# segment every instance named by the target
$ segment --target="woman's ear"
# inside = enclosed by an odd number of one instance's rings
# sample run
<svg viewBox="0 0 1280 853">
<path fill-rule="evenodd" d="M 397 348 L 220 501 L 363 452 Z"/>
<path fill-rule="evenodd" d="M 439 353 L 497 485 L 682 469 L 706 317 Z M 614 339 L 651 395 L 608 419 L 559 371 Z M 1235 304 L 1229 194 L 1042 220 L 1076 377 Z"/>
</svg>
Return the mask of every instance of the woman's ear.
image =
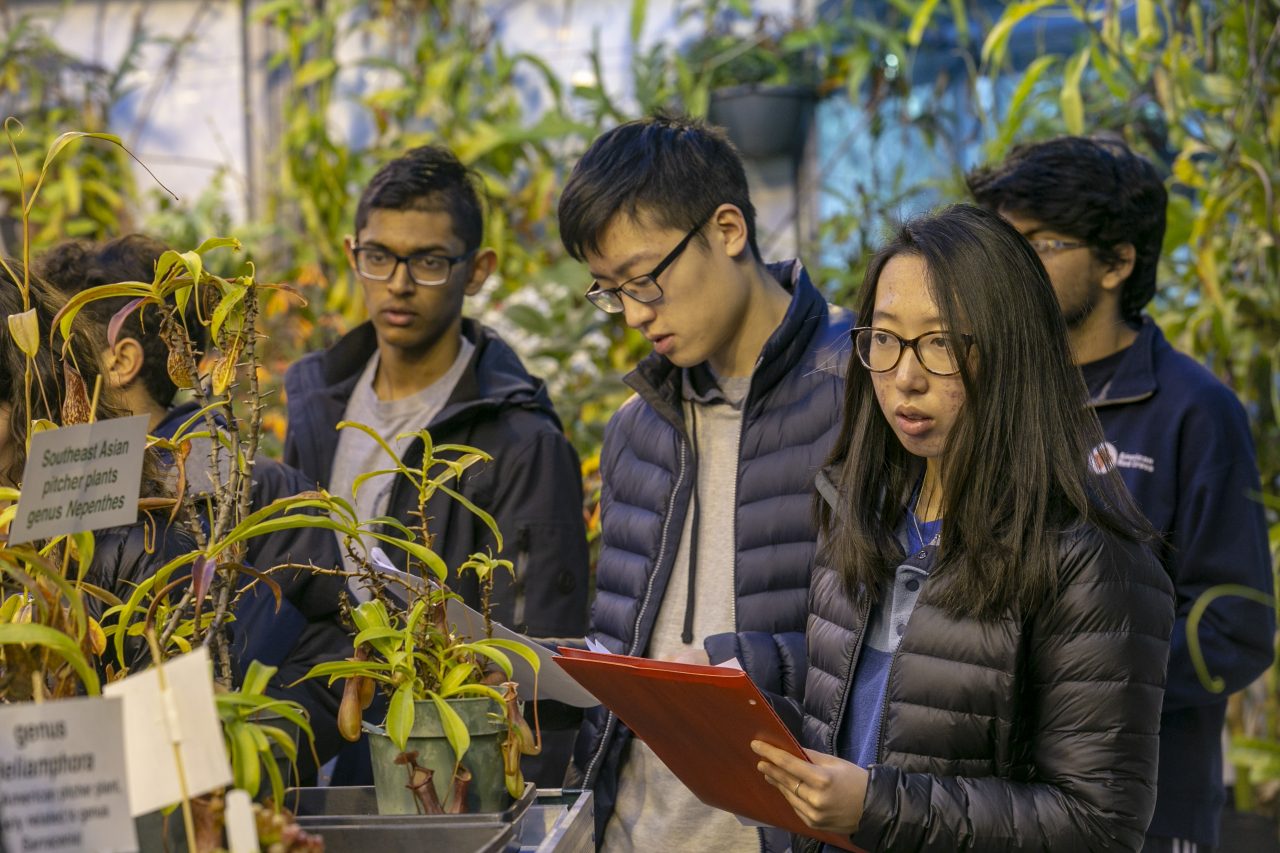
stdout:
<svg viewBox="0 0 1280 853">
<path fill-rule="evenodd" d="M 144 351 L 139 341 L 131 337 L 123 337 L 118 339 L 115 345 L 104 352 L 104 371 L 111 387 L 121 389 L 128 387 L 138 376 L 142 369 L 144 361 Z"/>
</svg>

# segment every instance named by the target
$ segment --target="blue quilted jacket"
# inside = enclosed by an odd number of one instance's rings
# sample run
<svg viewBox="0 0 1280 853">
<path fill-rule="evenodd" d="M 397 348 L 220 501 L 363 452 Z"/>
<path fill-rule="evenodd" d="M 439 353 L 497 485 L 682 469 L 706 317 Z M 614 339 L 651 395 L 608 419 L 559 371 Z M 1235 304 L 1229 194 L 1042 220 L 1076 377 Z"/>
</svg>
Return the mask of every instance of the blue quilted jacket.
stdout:
<svg viewBox="0 0 1280 853">
<path fill-rule="evenodd" d="M 798 668 L 785 681 L 803 685 L 805 607 L 816 542 L 813 482 L 833 443 L 841 417 L 851 314 L 827 304 L 797 260 L 769 266 L 770 271 L 793 295 L 788 312 L 761 352 L 744 406 L 737 484 L 734 576 L 736 629 L 772 635 Z M 602 542 L 591 622 L 591 634 L 615 653 L 644 655 L 672 569 L 697 473 L 681 406 L 682 371 L 661 355 L 651 354 L 625 380 L 637 393 L 610 419 L 602 451 Z M 583 786 L 595 791 L 597 838 L 601 838 L 615 804 L 620 769 L 631 732 L 601 706 L 588 713 L 574 753 Z"/>
</svg>

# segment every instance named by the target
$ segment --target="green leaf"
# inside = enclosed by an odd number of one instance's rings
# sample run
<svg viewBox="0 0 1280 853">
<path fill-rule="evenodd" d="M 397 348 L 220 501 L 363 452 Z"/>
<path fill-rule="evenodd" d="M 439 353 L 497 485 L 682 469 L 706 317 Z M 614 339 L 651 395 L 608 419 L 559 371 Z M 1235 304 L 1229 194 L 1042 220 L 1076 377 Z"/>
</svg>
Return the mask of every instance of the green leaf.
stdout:
<svg viewBox="0 0 1280 853">
<path fill-rule="evenodd" d="M 938 5 L 939 0 L 924 0 L 916 10 L 912 17 L 907 36 L 907 43 L 913 47 L 918 47 Z"/>
<path fill-rule="evenodd" d="M 92 531 L 80 531 L 69 535 L 69 538 L 74 545 L 75 556 L 78 568 L 76 578 L 78 582 L 84 578 L 93 560 L 96 544 L 94 535 Z"/>
<path fill-rule="evenodd" d="M 438 711 L 446 738 L 452 746 L 457 762 L 460 762 L 470 747 L 470 736 L 463 721 L 454 709 L 439 695 L 432 693 L 430 697 L 434 703 Z"/>
<path fill-rule="evenodd" d="M 251 724 L 241 723 L 232 727 L 229 734 L 233 742 L 232 756 L 233 760 L 233 774 L 236 786 L 248 792 L 251 797 L 257 795 L 260 786 L 261 774 L 261 761 Z"/>
<path fill-rule="evenodd" d="M 479 642 L 501 648 L 517 655 L 525 660 L 534 672 L 538 672 L 540 668 L 540 660 L 535 651 L 526 645 L 518 641 L 500 638 L 490 638 Z"/>
<path fill-rule="evenodd" d="M 311 60 L 304 64 L 296 73 L 294 82 L 296 87 L 301 88 L 314 84 L 336 73 L 338 67 L 336 61 L 328 56 Z"/>
<path fill-rule="evenodd" d="M 981 52 L 981 61 L 984 66 L 998 67 L 1003 65 L 1008 41 L 1013 30 L 1019 23 L 1029 16 L 1057 4 L 1057 0 L 1030 0 L 1030 2 L 1018 2 L 1007 6 L 1003 14 L 990 31 L 984 41 Z"/>
<path fill-rule="evenodd" d="M 647 5 L 647 0 L 632 0 L 630 12 L 630 21 L 629 28 L 630 38 L 633 43 L 637 43 L 643 31 Z"/>
<path fill-rule="evenodd" d="M 1080 83 L 1083 72 L 1089 61 L 1089 48 L 1082 48 L 1068 62 L 1064 72 L 1064 81 L 1060 96 L 1060 105 L 1065 126 L 1069 134 L 1078 135 L 1083 134 L 1085 121 L 1083 100 L 1081 94 Z"/>
<path fill-rule="evenodd" d="M 1058 56 L 1051 54 L 1047 54 L 1037 58 L 1028 66 L 1011 97 L 1005 120 L 1001 128 L 999 139 L 999 149 L 1005 152 L 1012 144 L 1022 124 L 1025 114 L 1025 106 L 1028 98 L 1044 73 L 1058 61 Z"/>
<path fill-rule="evenodd" d="M 415 712 L 413 686 L 411 682 L 402 685 L 395 690 L 390 701 L 386 721 L 386 730 L 389 737 L 399 750 L 404 751 L 415 722 Z"/>
<path fill-rule="evenodd" d="M 1157 20 L 1155 0 L 1136 0 L 1139 43 L 1143 45 L 1153 45 L 1159 42 L 1162 32 Z"/>
<path fill-rule="evenodd" d="M 444 678 L 441 682 L 440 691 L 441 695 L 446 696 L 450 695 L 465 683 L 477 670 L 473 664 L 467 663 L 454 666 L 448 670 Z"/>
<path fill-rule="evenodd" d="M 252 695 L 263 695 L 272 677 L 277 671 L 277 667 L 266 665 L 257 660 L 253 660 L 246 672 L 240 689 L 242 693 Z"/>
<path fill-rule="evenodd" d="M 197 248 L 195 252 L 200 255 L 204 255 L 211 251 L 228 247 L 234 250 L 239 250 L 243 247 L 241 243 L 236 237 L 217 237 L 204 240 Z"/>
<path fill-rule="evenodd" d="M 73 638 L 51 627 L 33 623 L 0 624 L 0 645 L 22 644 L 43 646 L 62 657 L 74 670 L 84 685 L 87 693 L 92 696 L 100 695 L 100 685 L 98 676 Z"/>
</svg>

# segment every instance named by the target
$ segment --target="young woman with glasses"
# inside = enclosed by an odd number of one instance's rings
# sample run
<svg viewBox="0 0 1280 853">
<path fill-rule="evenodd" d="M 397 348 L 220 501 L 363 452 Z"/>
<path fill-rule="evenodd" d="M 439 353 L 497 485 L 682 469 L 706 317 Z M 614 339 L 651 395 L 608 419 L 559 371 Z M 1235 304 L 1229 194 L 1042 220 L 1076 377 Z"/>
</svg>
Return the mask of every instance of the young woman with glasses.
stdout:
<svg viewBox="0 0 1280 853">
<path fill-rule="evenodd" d="M 863 850 L 919 851 L 1140 849 L 1153 805 L 1160 709 L 1173 607 L 1170 583 L 1143 543 L 1150 534 L 1114 473 L 1094 474 L 1087 462 L 1103 440 L 1067 346 L 1066 331 L 1049 281 L 1031 246 L 999 216 L 962 204 L 907 224 L 873 260 L 865 277 L 841 431 L 818 492 L 822 547 L 811 581 L 804 702 L 782 702 L 812 759 L 807 763 L 757 741 L 761 771 L 810 827 L 846 834 Z M 796 849 L 817 850 L 818 843 L 805 839 Z"/>
</svg>

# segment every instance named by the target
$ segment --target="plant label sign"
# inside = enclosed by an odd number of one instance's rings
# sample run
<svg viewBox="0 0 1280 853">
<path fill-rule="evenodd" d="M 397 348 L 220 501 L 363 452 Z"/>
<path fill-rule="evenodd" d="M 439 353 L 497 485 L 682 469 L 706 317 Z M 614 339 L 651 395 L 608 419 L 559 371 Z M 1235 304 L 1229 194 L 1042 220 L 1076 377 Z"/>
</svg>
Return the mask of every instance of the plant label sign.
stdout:
<svg viewBox="0 0 1280 853">
<path fill-rule="evenodd" d="M 163 663 L 163 673 L 152 667 L 104 687 L 104 694 L 124 699 L 124 746 L 127 757 L 128 794 L 134 817 L 180 802 L 184 796 L 193 797 L 230 784 L 233 778 L 215 705 L 209 650 L 203 647 Z"/>
<path fill-rule="evenodd" d="M 116 853 L 139 850 L 124 781 L 123 706 L 119 699 L 83 698 L 0 706 L 0 826 L 3 830 L 3 849 L 12 853 L 78 853 L 82 851 L 110 851 Z"/>
<path fill-rule="evenodd" d="M 137 519 L 137 506 L 149 416 L 139 415 L 43 431 L 32 436 L 16 515 L 11 524 L 9 543 L 14 544 L 66 534 L 134 523 Z"/>
</svg>

